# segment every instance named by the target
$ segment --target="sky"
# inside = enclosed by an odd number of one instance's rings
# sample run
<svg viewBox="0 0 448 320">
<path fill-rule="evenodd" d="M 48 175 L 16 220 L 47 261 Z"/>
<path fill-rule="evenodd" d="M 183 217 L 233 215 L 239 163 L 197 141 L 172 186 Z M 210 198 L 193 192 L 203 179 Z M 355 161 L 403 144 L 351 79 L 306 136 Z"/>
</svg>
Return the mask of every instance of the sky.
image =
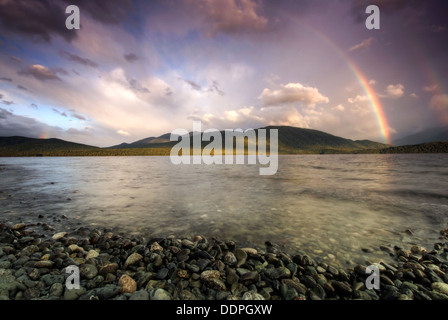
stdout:
<svg viewBox="0 0 448 320">
<path fill-rule="evenodd" d="M 368 139 L 385 143 L 427 128 L 448 125 L 448 0 L 157 0 L 152 1 L 112 0 L 0 0 L 0 136 L 16 135 L 39 138 L 56 138 L 103 147 L 164 134 L 180 127 L 192 131 L 194 120 L 201 120 L 202 129 L 245 129 L 276 125 L 285 125 L 319 130 L 350 139 Z M 67 29 L 66 20 L 71 15 L 65 11 L 68 5 L 77 5 L 80 12 L 80 29 Z M 366 29 L 367 5 L 378 6 L 380 29 Z"/>
</svg>

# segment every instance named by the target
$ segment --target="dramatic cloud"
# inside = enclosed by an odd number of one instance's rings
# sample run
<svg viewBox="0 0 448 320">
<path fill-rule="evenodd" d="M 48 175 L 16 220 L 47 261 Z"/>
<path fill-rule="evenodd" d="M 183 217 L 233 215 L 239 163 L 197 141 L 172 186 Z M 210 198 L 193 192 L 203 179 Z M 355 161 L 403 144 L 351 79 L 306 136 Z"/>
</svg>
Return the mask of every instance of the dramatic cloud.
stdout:
<svg viewBox="0 0 448 320">
<path fill-rule="evenodd" d="M 124 57 L 126 61 L 132 63 L 140 59 L 137 55 L 133 53 L 128 53 L 130 54 L 125 54 Z"/>
<path fill-rule="evenodd" d="M 60 51 L 60 55 L 66 59 L 70 61 L 72 61 L 85 66 L 92 67 L 98 67 L 98 64 L 87 58 L 84 58 L 66 51 Z"/>
<path fill-rule="evenodd" d="M 191 88 L 197 91 L 201 91 L 202 89 L 202 87 L 198 84 L 195 82 L 191 80 L 185 79 L 180 79 L 182 80 L 189 85 L 190 85 Z"/>
<path fill-rule="evenodd" d="M 62 112 L 55 108 L 52 108 L 53 111 L 58 114 L 64 117 L 67 117 L 67 114 L 64 112 Z"/>
<path fill-rule="evenodd" d="M 47 132 L 54 136 L 58 135 L 63 131 L 60 128 L 52 126 L 47 125 L 35 119 L 28 117 L 16 115 L 6 109 L 0 108 L 0 136 L 22 136 L 36 138 L 40 136 L 43 132 Z"/>
<path fill-rule="evenodd" d="M 306 87 L 299 83 L 288 83 L 288 84 L 279 86 L 278 88 L 274 89 L 265 88 L 261 94 L 258 98 L 261 100 L 263 106 L 275 106 L 299 102 L 306 106 L 313 107 L 319 103 L 329 103 L 329 98 L 324 96 L 319 92 L 317 88 Z"/>
<path fill-rule="evenodd" d="M 12 82 L 13 80 L 11 78 L 5 77 L 0 77 L 0 80 L 5 81 Z"/>
<path fill-rule="evenodd" d="M 211 86 L 207 89 L 207 92 L 217 93 L 217 94 L 222 96 L 223 95 L 225 94 L 224 91 L 221 90 L 217 81 L 212 81 L 212 82 Z"/>
<path fill-rule="evenodd" d="M 376 40 L 372 37 L 369 38 L 364 40 L 360 43 L 355 45 L 350 48 L 349 47 L 349 51 L 354 51 L 360 49 L 369 49 L 372 44 Z"/>
<path fill-rule="evenodd" d="M 404 86 L 401 84 L 394 85 L 390 84 L 392 85 L 388 85 L 386 89 L 386 93 L 387 97 L 394 98 L 392 99 L 397 99 L 403 96 L 404 94 Z"/>
<path fill-rule="evenodd" d="M 83 116 L 76 113 L 71 113 L 70 116 L 79 120 L 86 121 L 87 119 Z"/>
<path fill-rule="evenodd" d="M 65 11 L 66 6 L 63 1 L 45 0 L 36 1 L 22 0 L 4 0 L 0 2 L 0 28 L 2 31 L 14 33 L 29 37 L 35 40 L 42 40 L 49 43 L 54 36 L 59 36 L 70 42 L 76 37 L 76 32 L 69 30 L 65 27 L 66 16 Z"/>
<path fill-rule="evenodd" d="M 261 2 L 258 2 L 250 0 L 186 0 L 187 3 L 195 6 L 203 15 L 206 22 L 209 26 L 208 30 L 210 30 L 209 34 L 214 35 L 218 33 L 231 34 L 235 34 L 245 32 L 257 32 L 266 31 L 268 24 L 268 19 L 261 15 L 260 12 L 262 8 Z"/>
<path fill-rule="evenodd" d="M 67 4 L 75 4 L 79 7 L 81 12 L 86 12 L 93 18 L 98 21 L 102 23 L 109 24 L 118 24 L 128 19 L 130 14 L 135 12 L 132 0 L 94 0 L 96 1 L 88 0 L 64 0 Z"/>
<path fill-rule="evenodd" d="M 32 76 L 38 80 L 44 81 L 49 80 L 56 80 L 61 81 L 61 79 L 57 76 L 56 72 L 64 73 L 62 72 L 64 71 L 60 70 L 53 71 L 46 67 L 41 65 L 36 64 L 30 66 L 26 69 L 18 72 L 19 74 Z"/>
<path fill-rule="evenodd" d="M 21 85 L 17 85 L 17 88 L 25 91 L 27 91 L 29 90 L 25 87 Z"/>
</svg>

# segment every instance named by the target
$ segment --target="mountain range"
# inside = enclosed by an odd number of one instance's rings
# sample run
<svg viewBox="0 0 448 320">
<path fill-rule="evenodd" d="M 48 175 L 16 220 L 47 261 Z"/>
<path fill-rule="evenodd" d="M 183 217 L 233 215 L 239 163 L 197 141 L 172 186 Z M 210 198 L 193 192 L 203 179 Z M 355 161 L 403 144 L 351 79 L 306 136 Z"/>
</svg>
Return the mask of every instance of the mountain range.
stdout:
<svg viewBox="0 0 448 320">
<path fill-rule="evenodd" d="M 56 139 L 41 139 L 21 137 L 0 137 L 0 156 L 107 156 L 130 155 L 169 155 L 171 148 L 178 142 L 170 140 L 170 132 L 157 137 L 151 137 L 139 140 L 132 143 L 124 143 L 106 148 L 102 148 Z M 397 148 L 389 145 L 368 140 L 353 140 L 340 137 L 322 131 L 286 126 L 268 126 L 259 129 L 264 129 L 268 132 L 272 129 L 278 129 L 278 148 L 279 154 L 317 154 L 340 153 L 385 153 L 448 152 L 448 142 L 442 142 L 434 144 L 404 147 Z M 202 142 L 203 147 L 210 142 Z M 221 131 L 223 139 L 225 135 Z M 223 140 L 222 146 L 226 145 Z"/>
</svg>

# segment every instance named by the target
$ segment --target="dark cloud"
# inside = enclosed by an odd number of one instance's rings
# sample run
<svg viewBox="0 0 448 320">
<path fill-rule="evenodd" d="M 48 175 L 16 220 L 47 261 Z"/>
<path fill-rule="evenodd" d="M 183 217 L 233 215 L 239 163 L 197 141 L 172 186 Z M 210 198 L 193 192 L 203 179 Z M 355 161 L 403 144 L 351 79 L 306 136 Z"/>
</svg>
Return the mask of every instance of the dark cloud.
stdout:
<svg viewBox="0 0 448 320">
<path fill-rule="evenodd" d="M 219 83 L 216 81 L 212 81 L 212 83 L 208 90 L 206 91 L 211 92 L 212 92 L 216 93 L 221 96 L 225 94 L 224 91 L 222 91 L 219 87 Z"/>
<path fill-rule="evenodd" d="M 25 87 L 21 85 L 17 85 L 17 89 L 18 88 L 22 90 L 27 91 L 29 90 Z"/>
<path fill-rule="evenodd" d="M 60 81 L 62 80 L 58 77 L 57 73 L 61 73 L 66 74 L 66 71 L 60 68 L 58 68 L 54 70 L 52 70 L 44 66 L 35 64 L 37 65 L 32 65 L 27 68 L 17 73 L 21 75 L 32 76 L 38 80 L 44 81 L 49 80 L 56 80 Z"/>
<path fill-rule="evenodd" d="M 65 10 L 68 5 L 78 5 L 81 15 L 81 29 L 82 27 L 82 15 L 87 14 L 97 21 L 107 24 L 118 24 L 126 19 L 129 13 L 134 12 L 132 0 L 25 0 L 2 0 L 0 3 L 0 29 L 9 33 L 13 33 L 32 38 L 34 40 L 49 42 L 55 37 L 59 36 L 69 42 L 77 37 L 76 31 L 67 29 L 65 23 L 67 16 Z"/>
<path fill-rule="evenodd" d="M 62 132 L 61 128 L 49 126 L 34 119 L 29 117 L 16 115 L 6 109 L 0 108 L 0 136 L 19 136 L 32 137 L 36 138 L 40 136 L 44 132 L 48 132 L 52 135 L 56 135 Z"/>
<path fill-rule="evenodd" d="M 124 57 L 126 61 L 132 63 L 140 59 L 138 56 L 133 53 L 128 53 L 130 54 L 125 54 Z"/>
<path fill-rule="evenodd" d="M 38 109 L 38 106 L 36 104 L 32 103 L 31 102 L 30 107 L 36 110 Z"/>
<path fill-rule="evenodd" d="M 81 13 L 86 12 L 93 18 L 98 21 L 107 24 L 118 24 L 128 19 L 128 14 L 135 12 L 132 0 L 68 0 L 64 0 L 67 4 L 71 4 L 76 5 L 80 8 Z"/>
<path fill-rule="evenodd" d="M 165 90 L 165 94 L 166 96 L 170 96 L 174 94 L 174 93 L 170 87 L 167 87 Z"/>
<path fill-rule="evenodd" d="M 193 7 L 202 17 L 207 25 L 206 28 L 209 34 L 213 36 L 218 33 L 231 34 L 235 34 L 249 32 L 262 32 L 268 30 L 268 19 L 263 14 L 263 6 L 261 1 L 247 0 L 217 0 L 213 1 L 205 0 L 184 0 L 188 5 Z"/>
<path fill-rule="evenodd" d="M 3 94 L 0 94 L 0 99 L 2 99 L 3 98 Z"/>
<path fill-rule="evenodd" d="M 201 91 L 202 89 L 202 87 L 200 85 L 195 82 L 191 80 L 181 78 L 182 81 L 183 79 L 183 81 L 191 86 L 191 88 L 197 91 Z"/>
<path fill-rule="evenodd" d="M 67 117 L 67 114 L 64 112 L 62 112 L 55 108 L 52 108 L 53 111 L 58 114 L 62 116 Z"/>
<path fill-rule="evenodd" d="M 1 77 L 0 80 L 5 81 L 11 82 L 14 81 L 10 78 L 5 77 Z"/>
<path fill-rule="evenodd" d="M 98 67 L 98 64 L 91 60 L 87 58 L 84 58 L 66 51 L 60 51 L 60 55 L 64 58 L 70 61 L 72 61 L 85 66 L 92 67 Z"/>
<path fill-rule="evenodd" d="M 9 101 L 3 100 L 2 103 L 9 106 L 10 105 L 14 104 L 14 102 L 13 101 Z"/>
<path fill-rule="evenodd" d="M 129 85 L 132 90 L 139 92 L 146 93 L 150 93 L 149 89 L 145 88 L 147 87 L 142 86 L 140 82 L 139 83 L 136 79 L 133 79 L 129 80 Z"/>
<path fill-rule="evenodd" d="M 31 0 L 15 0 L 11 1 L 0 1 L 0 28 L 4 31 L 18 34 L 30 37 L 35 40 L 42 40 L 49 43 L 54 36 L 59 36 L 70 42 L 76 37 L 76 32 L 69 30 L 65 27 L 66 16 L 65 11 L 66 6 L 63 1 L 49 0 L 41 0 L 37 1 Z"/>
<path fill-rule="evenodd" d="M 69 115 L 72 115 L 70 116 L 79 120 L 86 121 L 87 119 L 83 116 L 76 113 L 72 113 Z"/>
<path fill-rule="evenodd" d="M 11 56 L 10 59 L 16 62 L 22 63 L 20 62 L 22 62 L 22 58 L 21 60 L 20 58 L 15 56 Z"/>
</svg>

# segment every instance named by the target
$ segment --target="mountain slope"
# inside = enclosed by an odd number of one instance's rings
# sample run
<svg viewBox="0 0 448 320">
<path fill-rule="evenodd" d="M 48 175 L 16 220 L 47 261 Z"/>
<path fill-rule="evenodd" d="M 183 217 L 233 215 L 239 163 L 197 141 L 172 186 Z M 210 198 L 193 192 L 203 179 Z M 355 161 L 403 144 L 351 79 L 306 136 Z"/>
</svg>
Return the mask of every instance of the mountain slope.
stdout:
<svg viewBox="0 0 448 320">
<path fill-rule="evenodd" d="M 300 128 L 288 126 L 268 126 L 259 129 L 266 129 L 267 133 L 272 129 L 278 129 L 278 141 L 279 153 L 323 153 L 350 152 L 355 150 L 374 149 L 379 149 L 389 147 L 387 145 L 367 140 L 359 140 L 355 141 L 336 136 L 317 130 Z M 117 149 L 124 148 L 156 148 L 162 146 L 168 147 L 173 146 L 178 142 L 171 142 L 169 133 L 156 137 L 152 137 L 144 139 L 128 144 L 122 144 L 112 147 Z M 222 146 L 224 147 L 225 134 L 221 130 L 222 142 Z M 210 142 L 202 142 L 203 147 Z M 254 130 L 258 132 L 259 128 Z"/>
<path fill-rule="evenodd" d="M 43 139 L 31 138 L 16 136 L 11 137 L 0 137 L 0 154 L 17 152 L 18 153 L 34 153 L 38 154 L 43 151 L 62 150 L 85 150 L 100 149 L 97 147 L 91 146 L 62 140 L 53 138 L 51 139 Z"/>
<path fill-rule="evenodd" d="M 435 127 L 426 129 L 418 133 L 407 136 L 396 140 L 392 143 L 394 146 L 413 145 L 441 141 L 448 141 L 448 125 L 443 127 Z"/>
</svg>

